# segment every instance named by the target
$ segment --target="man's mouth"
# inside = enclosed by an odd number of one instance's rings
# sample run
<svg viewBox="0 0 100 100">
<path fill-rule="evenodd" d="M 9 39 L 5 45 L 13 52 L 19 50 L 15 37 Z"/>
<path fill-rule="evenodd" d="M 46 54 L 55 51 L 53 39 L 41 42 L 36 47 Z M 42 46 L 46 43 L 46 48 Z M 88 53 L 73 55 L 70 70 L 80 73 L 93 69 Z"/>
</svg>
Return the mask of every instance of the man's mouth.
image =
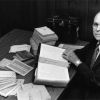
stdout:
<svg viewBox="0 0 100 100">
<path fill-rule="evenodd" d="M 96 36 L 100 36 L 100 34 L 95 34 Z"/>
</svg>

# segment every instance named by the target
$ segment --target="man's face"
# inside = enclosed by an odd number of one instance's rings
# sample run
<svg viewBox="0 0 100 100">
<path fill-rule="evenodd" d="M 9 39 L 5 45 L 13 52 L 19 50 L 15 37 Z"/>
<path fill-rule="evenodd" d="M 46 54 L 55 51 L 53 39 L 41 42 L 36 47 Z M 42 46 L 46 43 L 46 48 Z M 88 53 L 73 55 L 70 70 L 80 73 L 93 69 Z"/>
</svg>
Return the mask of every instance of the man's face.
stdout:
<svg viewBox="0 0 100 100">
<path fill-rule="evenodd" d="M 99 13 L 95 16 L 93 24 L 93 36 L 94 36 L 96 40 L 100 41 L 100 13 Z"/>
</svg>

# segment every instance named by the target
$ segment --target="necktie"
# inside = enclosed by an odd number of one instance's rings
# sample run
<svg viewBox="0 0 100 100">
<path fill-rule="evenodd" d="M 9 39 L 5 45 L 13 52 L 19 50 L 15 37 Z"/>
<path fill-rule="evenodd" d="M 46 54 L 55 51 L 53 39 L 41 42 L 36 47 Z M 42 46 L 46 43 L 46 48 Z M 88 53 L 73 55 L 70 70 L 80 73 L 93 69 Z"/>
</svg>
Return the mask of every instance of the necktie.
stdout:
<svg viewBox="0 0 100 100">
<path fill-rule="evenodd" d="M 96 48 L 93 55 L 91 63 L 91 68 L 92 68 L 98 56 L 99 50 L 99 46 L 97 47 Z"/>
</svg>

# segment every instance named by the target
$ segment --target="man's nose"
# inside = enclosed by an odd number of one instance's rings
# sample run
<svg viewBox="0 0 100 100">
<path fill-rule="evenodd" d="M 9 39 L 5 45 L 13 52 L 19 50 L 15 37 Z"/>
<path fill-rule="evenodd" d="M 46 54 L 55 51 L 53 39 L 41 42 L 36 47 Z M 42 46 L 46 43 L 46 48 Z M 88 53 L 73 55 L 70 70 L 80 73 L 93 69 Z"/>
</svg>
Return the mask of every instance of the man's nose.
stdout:
<svg viewBox="0 0 100 100">
<path fill-rule="evenodd" d="M 100 25 L 97 26 L 97 31 L 100 31 Z"/>
</svg>

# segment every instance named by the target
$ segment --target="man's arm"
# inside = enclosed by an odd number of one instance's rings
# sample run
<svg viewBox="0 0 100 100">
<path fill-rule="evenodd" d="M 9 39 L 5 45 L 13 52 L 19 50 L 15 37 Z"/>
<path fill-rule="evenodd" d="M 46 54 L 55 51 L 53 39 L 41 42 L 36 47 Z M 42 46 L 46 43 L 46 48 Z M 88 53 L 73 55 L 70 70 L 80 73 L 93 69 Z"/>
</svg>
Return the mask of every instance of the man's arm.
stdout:
<svg viewBox="0 0 100 100">
<path fill-rule="evenodd" d="M 63 58 L 67 59 L 69 61 L 75 65 L 76 67 L 77 73 L 78 71 L 83 78 L 85 82 L 85 83 L 90 84 L 91 83 L 92 84 L 96 83 L 94 84 L 97 85 L 95 78 L 95 76 L 92 70 L 84 63 L 83 63 L 73 51 L 68 52 L 68 50 L 66 53 L 66 50 L 63 54 Z"/>
</svg>

